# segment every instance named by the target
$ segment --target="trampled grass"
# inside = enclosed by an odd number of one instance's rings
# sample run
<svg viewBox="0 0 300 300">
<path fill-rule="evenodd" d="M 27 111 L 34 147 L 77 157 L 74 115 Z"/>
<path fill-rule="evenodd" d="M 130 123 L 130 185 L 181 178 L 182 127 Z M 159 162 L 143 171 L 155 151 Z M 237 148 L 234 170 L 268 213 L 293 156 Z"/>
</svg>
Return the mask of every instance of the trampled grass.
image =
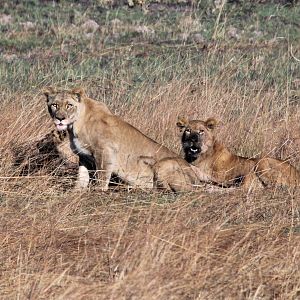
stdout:
<svg viewBox="0 0 300 300">
<path fill-rule="evenodd" d="M 131 9 L 117 2 L 95 1 L 0 1 L 0 85 L 1 113 L 0 215 L 1 233 L 0 294 L 3 299 L 287 299 L 298 299 L 300 294 L 299 262 L 299 191 L 280 188 L 251 192 L 221 189 L 204 186 L 196 192 L 177 195 L 160 193 L 156 191 L 124 191 L 114 190 L 104 193 L 95 187 L 83 194 L 74 193 L 71 188 L 74 180 L 71 173 L 61 177 L 59 172 L 45 167 L 26 176 L 20 176 L 20 166 L 14 165 L 14 150 L 31 148 L 52 129 L 41 90 L 48 85 L 67 87 L 82 85 L 90 96 L 106 103 L 113 111 L 151 137 L 178 152 L 181 146 L 175 124 L 179 115 L 203 119 L 213 116 L 222 121 L 216 133 L 227 146 L 240 155 L 251 156 L 266 154 L 279 158 L 288 158 L 299 169 L 299 84 L 300 76 L 299 20 L 300 4 L 283 1 L 271 1 L 246 3 L 234 1 L 225 4 L 221 13 L 217 2 L 206 1 L 176 4 L 171 1 L 150 1 L 142 8 L 137 5 Z"/>
</svg>

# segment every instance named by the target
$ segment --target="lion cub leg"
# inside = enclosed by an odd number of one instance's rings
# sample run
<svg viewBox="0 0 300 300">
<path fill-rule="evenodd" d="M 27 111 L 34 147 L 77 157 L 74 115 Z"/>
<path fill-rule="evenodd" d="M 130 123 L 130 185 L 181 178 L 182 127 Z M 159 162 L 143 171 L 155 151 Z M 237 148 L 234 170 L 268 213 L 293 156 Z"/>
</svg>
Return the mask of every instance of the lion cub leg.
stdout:
<svg viewBox="0 0 300 300">
<path fill-rule="evenodd" d="M 180 158 L 164 158 L 156 163 L 153 167 L 154 169 L 154 184 L 156 188 L 161 188 L 168 191 L 179 192 L 187 192 L 193 190 L 194 183 L 198 180 L 196 175 L 191 168 L 191 167 L 187 162 Z"/>
<path fill-rule="evenodd" d="M 251 172 L 246 175 L 245 175 L 242 183 L 241 186 L 243 189 L 252 190 L 259 189 L 264 187 L 262 183 L 259 178 L 255 172 Z"/>
<path fill-rule="evenodd" d="M 265 158 L 260 159 L 257 165 L 257 173 L 259 177 L 264 183 L 264 184 L 268 186 L 277 185 L 284 185 L 292 187 L 299 186 L 300 182 L 300 174 L 298 170 L 290 164 L 288 162 L 268 157 L 263 157 Z"/>
<path fill-rule="evenodd" d="M 104 166 L 99 170 L 98 168 L 97 172 L 97 176 L 99 183 L 100 181 L 100 186 L 102 191 L 107 191 L 109 187 L 109 182 L 110 182 L 113 171 L 113 168 L 111 168 L 107 165 L 105 166 Z"/>
</svg>

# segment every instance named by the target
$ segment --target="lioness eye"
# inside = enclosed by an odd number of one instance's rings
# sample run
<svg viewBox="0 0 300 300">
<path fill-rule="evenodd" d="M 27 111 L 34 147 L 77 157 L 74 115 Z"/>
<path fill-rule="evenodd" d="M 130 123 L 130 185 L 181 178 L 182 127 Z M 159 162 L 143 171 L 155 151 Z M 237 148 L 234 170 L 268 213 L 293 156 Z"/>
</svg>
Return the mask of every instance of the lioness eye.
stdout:
<svg viewBox="0 0 300 300">
<path fill-rule="evenodd" d="M 57 109 L 58 105 L 54 103 L 50 105 L 52 106 L 51 107 L 55 109 Z"/>
<path fill-rule="evenodd" d="M 199 134 L 202 135 L 204 132 L 204 130 L 199 130 Z"/>
<path fill-rule="evenodd" d="M 70 109 L 74 106 L 71 104 L 67 104 L 66 107 L 68 109 Z"/>
</svg>

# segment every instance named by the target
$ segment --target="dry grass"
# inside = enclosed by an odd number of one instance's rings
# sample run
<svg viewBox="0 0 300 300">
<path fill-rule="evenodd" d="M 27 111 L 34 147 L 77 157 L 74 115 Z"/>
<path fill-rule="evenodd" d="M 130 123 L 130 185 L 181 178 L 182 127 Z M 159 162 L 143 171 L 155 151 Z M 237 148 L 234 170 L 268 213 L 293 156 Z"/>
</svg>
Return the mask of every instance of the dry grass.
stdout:
<svg viewBox="0 0 300 300">
<path fill-rule="evenodd" d="M 299 192 L 284 189 L 260 191 L 250 194 L 240 191 L 215 190 L 208 188 L 190 194 L 176 195 L 160 194 L 156 192 L 114 192 L 102 193 L 96 188 L 82 195 L 73 193 L 70 189 L 70 180 L 44 174 L 15 178 L 7 175 L 15 173 L 8 158 L 11 149 L 7 145 L 36 140 L 49 131 L 47 114 L 41 97 L 35 94 L 27 107 L 21 108 L 13 103 L 2 108 L 1 129 L 10 120 L 10 131 L 3 131 L 1 146 L 4 151 L 1 170 L 1 258 L 1 293 L 3 298 L 76 299 L 239 299 L 296 299 L 300 290 L 299 263 Z M 129 106 L 115 106 L 116 111 L 121 111 L 124 118 L 154 138 L 175 149 L 179 149 L 178 138 L 174 124 L 178 115 L 185 113 L 189 116 L 205 118 L 212 115 L 220 118 L 223 123 L 218 134 L 228 145 L 242 153 L 258 154 L 264 150 L 284 154 L 281 150 L 281 138 L 296 134 L 295 118 L 279 119 L 277 110 L 267 111 L 258 108 L 259 98 L 263 97 L 264 103 L 275 102 L 276 93 L 262 93 L 257 97 L 246 87 L 240 87 L 230 90 L 214 81 L 188 79 L 183 77 L 168 84 L 139 90 Z M 241 117 L 235 117 L 236 103 L 246 103 Z M 297 151 L 289 154 L 298 162 Z M 117 93 L 113 103 L 122 103 Z M 22 117 L 15 118 L 15 112 Z"/>
<path fill-rule="evenodd" d="M 32 191 L 25 194 L 7 195 L 4 200 L 6 204 L 2 209 L 1 255 L 6 258 L 2 263 L 2 295 L 8 298 L 18 298 L 117 299 L 192 299 L 252 298 L 272 299 L 276 298 L 289 299 L 296 298 L 299 288 L 299 227 L 294 225 L 299 217 L 298 205 L 299 193 L 293 196 L 283 192 L 270 191 L 248 196 L 238 193 L 230 194 L 226 192 L 188 194 L 174 198 L 153 193 L 149 194 L 124 194 L 116 193 L 75 195 L 69 192 L 62 195 L 49 186 L 42 185 L 48 192 L 38 195 Z M 168 197 L 171 202 L 160 203 Z"/>
<path fill-rule="evenodd" d="M 297 8 L 271 8 L 277 15 L 267 20 L 269 6 L 261 4 L 251 18 L 245 18 L 252 8 L 251 4 L 236 24 L 226 14 L 217 21 L 213 12 L 198 10 L 200 23 L 190 10 L 168 17 L 169 12 L 178 13 L 169 6 L 157 15 L 154 8 L 143 15 L 142 10 L 98 10 L 87 1 L 71 6 L 75 24 L 70 23 L 69 2 L 44 1 L 40 6 L 32 2 L 31 6 L 14 5 L 6 2 L 5 13 L 20 14 L 20 18 L 33 21 L 36 27 L 20 40 L 22 28 L 16 21 L 5 28 L 1 44 L 7 54 L 0 57 L 0 137 L 1 156 L 0 161 L 0 299 L 237 299 L 300 299 L 299 245 L 300 223 L 300 191 L 281 188 L 251 192 L 204 187 L 195 192 L 176 195 L 159 193 L 155 191 L 117 191 L 101 192 L 96 186 L 86 193 L 79 194 L 72 191 L 73 177 L 68 175 L 62 176 L 47 165 L 25 176 L 19 176 L 23 166 L 14 166 L 15 155 L 28 149 L 29 158 L 35 159 L 37 143 L 53 128 L 40 90 L 48 84 L 66 87 L 79 84 L 85 87 L 89 95 L 108 104 L 113 111 L 151 137 L 179 153 L 180 145 L 175 123 L 178 115 L 204 119 L 214 116 L 221 121 L 217 135 L 231 149 L 240 155 L 251 156 L 267 154 L 282 159 L 289 158 L 296 167 L 300 166 L 299 145 L 299 64 L 291 54 L 288 38 L 275 39 L 284 36 L 285 28 L 291 28 L 292 21 L 285 27 L 279 22 L 275 34 L 270 24 L 285 20 L 290 13 L 296 23 Z M 245 35 L 241 40 L 205 41 L 205 45 L 185 42 L 173 44 L 179 33 L 205 28 L 202 33 L 226 36 L 227 22 L 232 22 L 238 29 L 241 24 Z M 90 18 L 97 20 L 101 26 L 95 35 L 85 36 L 80 26 Z M 248 40 L 255 30 L 262 26 L 268 40 Z M 145 25 L 155 30 L 155 35 L 132 32 Z M 299 57 L 300 49 L 290 35 L 295 57 Z M 265 9 L 261 17 L 260 8 Z M 102 0 L 99 5 L 108 3 Z"/>
</svg>

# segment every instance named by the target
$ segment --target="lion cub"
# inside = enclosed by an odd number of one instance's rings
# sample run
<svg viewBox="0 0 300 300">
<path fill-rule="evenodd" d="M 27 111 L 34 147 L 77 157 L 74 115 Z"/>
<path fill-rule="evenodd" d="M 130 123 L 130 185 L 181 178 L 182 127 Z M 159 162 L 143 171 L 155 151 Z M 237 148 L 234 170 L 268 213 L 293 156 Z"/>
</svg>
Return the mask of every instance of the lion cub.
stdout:
<svg viewBox="0 0 300 300">
<path fill-rule="evenodd" d="M 263 186 L 274 185 L 280 185 L 297 186 L 300 182 L 300 175 L 299 171 L 287 162 L 268 157 L 258 158 L 246 158 L 234 154 L 225 146 L 214 137 L 214 132 L 217 122 L 213 117 L 205 121 L 197 120 L 188 120 L 184 118 L 179 118 L 177 125 L 182 131 L 182 146 L 186 161 L 190 163 L 206 174 L 211 181 L 224 186 L 240 185 L 247 188 L 254 184 Z"/>
<path fill-rule="evenodd" d="M 287 162 L 268 157 L 260 158 L 247 158 L 236 155 L 230 152 L 229 149 L 215 138 L 214 132 L 217 122 L 213 117 L 205 121 L 197 120 L 188 120 L 183 118 L 179 118 L 177 124 L 182 132 L 181 142 L 184 155 L 184 159 L 178 158 L 165 158 L 159 161 L 148 159 L 143 160 L 150 165 L 154 171 L 155 184 L 159 187 L 177 192 L 190 191 L 202 182 L 206 182 L 225 187 L 229 187 L 240 186 L 248 189 L 276 185 L 298 186 L 300 183 L 300 175 L 299 171 Z"/>
<path fill-rule="evenodd" d="M 49 88 L 43 92 L 47 101 L 48 110 L 58 130 L 67 130 L 69 134 L 70 144 L 72 151 L 79 156 L 79 168 L 77 184 L 78 189 L 87 187 L 91 177 L 96 172 L 100 182 L 102 190 L 107 190 L 112 175 L 115 175 L 130 185 L 145 188 L 149 188 L 153 187 L 153 172 L 147 165 L 139 162 L 139 156 L 150 156 L 158 161 L 166 157 L 176 157 L 177 155 L 162 145 L 157 143 L 117 116 L 112 114 L 105 104 L 89 98 L 82 89 L 64 90 L 56 90 Z"/>
</svg>

